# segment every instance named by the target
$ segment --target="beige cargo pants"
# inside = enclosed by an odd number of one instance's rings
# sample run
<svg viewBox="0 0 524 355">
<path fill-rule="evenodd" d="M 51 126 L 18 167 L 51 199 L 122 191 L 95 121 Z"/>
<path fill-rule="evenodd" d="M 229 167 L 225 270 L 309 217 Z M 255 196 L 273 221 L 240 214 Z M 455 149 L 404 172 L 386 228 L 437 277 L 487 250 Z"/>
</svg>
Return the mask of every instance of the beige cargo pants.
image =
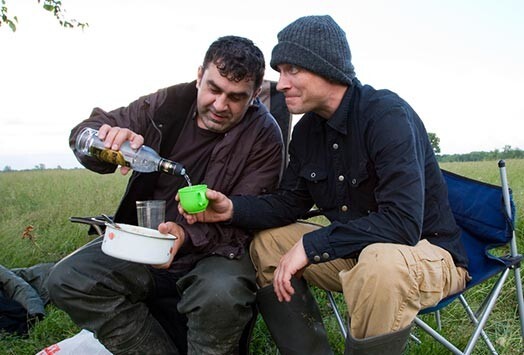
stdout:
<svg viewBox="0 0 524 355">
<path fill-rule="evenodd" d="M 302 276 L 311 284 L 330 291 L 343 292 L 351 321 L 351 335 L 356 338 L 363 338 L 390 333 L 404 328 L 412 322 L 420 310 L 437 304 L 441 299 L 464 289 L 468 275 L 466 270 L 455 265 L 449 252 L 422 239 L 415 247 L 405 245 L 385 243 L 372 244 L 363 249 L 358 259 L 337 259 L 324 263 L 308 265 Z M 284 227 L 269 229 L 257 233 L 251 245 L 250 252 L 257 274 L 257 281 L 260 287 L 264 287 L 272 283 L 273 275 L 281 257 L 305 234 L 320 227 L 306 223 L 296 223 Z"/>
</svg>

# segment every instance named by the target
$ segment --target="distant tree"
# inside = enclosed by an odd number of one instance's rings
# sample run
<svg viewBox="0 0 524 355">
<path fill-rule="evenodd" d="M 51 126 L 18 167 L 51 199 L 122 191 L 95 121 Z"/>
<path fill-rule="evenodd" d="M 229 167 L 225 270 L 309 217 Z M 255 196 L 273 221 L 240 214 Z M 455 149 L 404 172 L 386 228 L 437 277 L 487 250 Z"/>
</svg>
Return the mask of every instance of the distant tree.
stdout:
<svg viewBox="0 0 524 355">
<path fill-rule="evenodd" d="M 41 163 L 37 165 L 35 165 L 34 169 L 37 170 L 44 170 L 46 169 L 45 164 Z"/>
<path fill-rule="evenodd" d="M 53 13 L 54 17 L 57 19 L 61 26 L 68 28 L 79 27 L 83 28 L 89 25 L 88 23 L 80 22 L 74 19 L 67 18 L 65 15 L 65 11 L 62 7 L 62 0 L 37 0 L 38 4 L 43 3 L 43 9 Z M 16 30 L 16 25 L 18 22 L 17 16 L 10 17 L 8 14 L 8 9 L 6 4 L 6 0 L 1 0 L 0 15 L 0 26 L 6 23 L 13 32 L 17 31 Z"/>
<path fill-rule="evenodd" d="M 11 166 L 7 165 L 6 165 L 3 170 L 4 172 L 8 172 L 12 171 L 12 170 Z"/>
<path fill-rule="evenodd" d="M 57 165 L 57 169 L 56 167 L 57 170 L 61 170 L 64 169 L 60 166 L 62 165 Z"/>
<path fill-rule="evenodd" d="M 428 137 L 429 135 L 430 142 L 435 154 L 439 154 L 441 152 L 440 145 L 440 138 L 434 133 L 428 132 Z"/>
</svg>

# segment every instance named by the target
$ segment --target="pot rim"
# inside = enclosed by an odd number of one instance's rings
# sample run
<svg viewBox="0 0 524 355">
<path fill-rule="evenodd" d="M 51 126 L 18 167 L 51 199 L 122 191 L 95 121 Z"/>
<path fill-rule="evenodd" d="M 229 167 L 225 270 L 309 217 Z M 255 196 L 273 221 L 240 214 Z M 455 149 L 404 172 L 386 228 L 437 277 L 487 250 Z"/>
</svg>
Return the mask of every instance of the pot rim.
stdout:
<svg viewBox="0 0 524 355">
<path fill-rule="evenodd" d="M 128 224 L 118 223 L 119 228 L 116 228 L 112 225 L 106 222 L 105 224 L 107 228 L 117 233 L 121 233 L 134 235 L 142 237 L 149 238 L 164 240 L 175 240 L 179 238 L 171 234 L 162 234 L 157 230 Z M 140 229 L 152 231 L 157 233 L 159 235 L 150 235 L 144 234 L 129 230 L 128 226 L 136 229 Z"/>
</svg>

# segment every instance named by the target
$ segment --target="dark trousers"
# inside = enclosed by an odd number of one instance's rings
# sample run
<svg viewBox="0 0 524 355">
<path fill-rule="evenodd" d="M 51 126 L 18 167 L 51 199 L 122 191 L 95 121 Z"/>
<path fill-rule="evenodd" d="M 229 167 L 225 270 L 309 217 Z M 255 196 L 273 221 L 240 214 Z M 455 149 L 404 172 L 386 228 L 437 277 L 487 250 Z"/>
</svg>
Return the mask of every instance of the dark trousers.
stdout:
<svg viewBox="0 0 524 355">
<path fill-rule="evenodd" d="M 177 275 L 164 270 L 158 270 L 146 265 L 126 261 L 107 256 L 101 250 L 101 240 L 95 240 L 57 263 L 49 276 L 47 286 L 53 303 L 68 313 L 74 322 L 80 327 L 94 332 L 99 340 L 112 352 L 121 353 L 142 341 L 141 335 L 144 329 L 150 329 L 151 314 L 162 324 L 168 334 L 174 338 L 180 353 L 197 354 L 231 354 L 236 351 L 242 331 L 251 318 L 256 289 L 254 269 L 247 254 L 239 260 L 215 256 L 209 256 L 199 261 L 193 269 L 182 275 Z"/>
</svg>

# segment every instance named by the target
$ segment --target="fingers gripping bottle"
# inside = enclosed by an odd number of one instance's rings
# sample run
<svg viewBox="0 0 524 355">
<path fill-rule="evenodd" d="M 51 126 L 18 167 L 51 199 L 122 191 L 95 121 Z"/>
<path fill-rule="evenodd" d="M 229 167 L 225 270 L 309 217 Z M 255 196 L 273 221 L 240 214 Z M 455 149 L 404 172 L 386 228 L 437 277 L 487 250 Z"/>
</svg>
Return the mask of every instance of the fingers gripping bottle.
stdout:
<svg viewBox="0 0 524 355">
<path fill-rule="evenodd" d="M 143 145 L 136 150 L 131 147 L 129 141 L 124 142 L 118 151 L 112 150 L 104 147 L 104 143 L 98 136 L 98 131 L 90 128 L 84 128 L 78 135 L 75 144 L 75 149 L 80 153 L 94 157 L 102 161 L 128 167 L 138 172 L 143 172 L 147 173 L 157 171 L 173 175 L 186 176 L 185 168 L 179 163 L 160 157 L 158 153 L 150 147 Z"/>
</svg>

